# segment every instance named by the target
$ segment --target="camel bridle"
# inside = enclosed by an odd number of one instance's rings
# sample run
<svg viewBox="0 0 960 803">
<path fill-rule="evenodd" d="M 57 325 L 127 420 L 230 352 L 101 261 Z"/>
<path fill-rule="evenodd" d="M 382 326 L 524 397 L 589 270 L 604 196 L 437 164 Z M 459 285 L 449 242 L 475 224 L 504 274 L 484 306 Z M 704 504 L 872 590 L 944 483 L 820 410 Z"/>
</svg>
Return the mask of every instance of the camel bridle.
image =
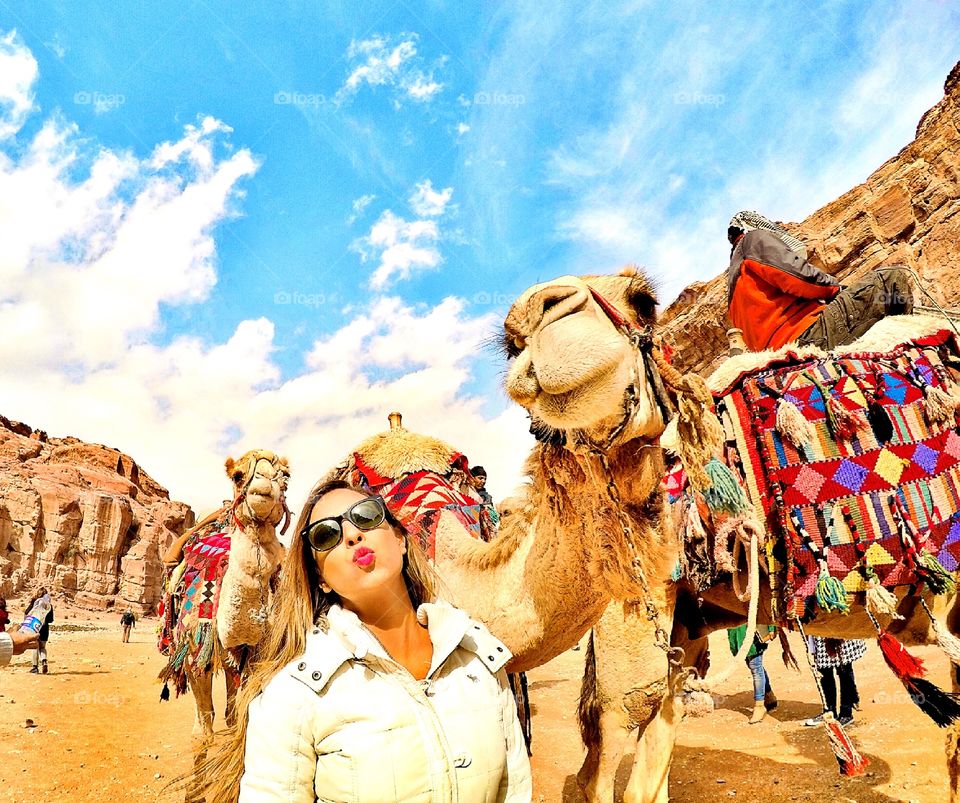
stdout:
<svg viewBox="0 0 960 803">
<path fill-rule="evenodd" d="M 264 450 L 258 450 L 250 457 L 250 465 L 244 474 L 242 484 L 230 507 L 231 514 L 235 524 L 242 532 L 246 529 L 236 512 L 242 504 L 246 506 L 246 512 L 252 521 L 257 521 L 246 498 L 250 486 L 256 476 L 256 468 L 260 460 L 266 460 L 272 464 L 278 459 L 274 453 Z M 281 498 L 284 514 L 281 534 L 285 534 L 291 520 L 291 514 L 286 502 L 285 493 L 281 493 Z"/>
</svg>

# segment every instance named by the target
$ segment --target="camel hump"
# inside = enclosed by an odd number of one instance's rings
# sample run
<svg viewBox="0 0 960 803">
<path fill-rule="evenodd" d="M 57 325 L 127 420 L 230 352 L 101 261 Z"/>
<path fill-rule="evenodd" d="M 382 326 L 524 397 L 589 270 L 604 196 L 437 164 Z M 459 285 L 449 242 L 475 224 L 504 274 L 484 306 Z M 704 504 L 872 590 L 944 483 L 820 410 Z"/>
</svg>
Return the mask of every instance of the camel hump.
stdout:
<svg viewBox="0 0 960 803">
<path fill-rule="evenodd" d="M 385 477 L 396 478 L 419 471 L 429 471 L 444 476 L 450 471 L 452 463 L 460 456 L 460 452 L 440 439 L 413 432 L 403 428 L 397 428 L 375 435 L 362 442 L 355 452 L 364 462 L 379 474 Z"/>
</svg>

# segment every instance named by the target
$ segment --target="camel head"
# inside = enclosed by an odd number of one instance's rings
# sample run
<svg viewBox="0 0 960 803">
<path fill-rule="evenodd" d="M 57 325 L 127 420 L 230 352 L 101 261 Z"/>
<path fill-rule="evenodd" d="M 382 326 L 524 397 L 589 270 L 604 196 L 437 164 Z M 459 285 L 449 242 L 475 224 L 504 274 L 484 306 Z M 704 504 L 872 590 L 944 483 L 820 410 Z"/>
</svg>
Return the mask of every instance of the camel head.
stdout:
<svg viewBox="0 0 960 803">
<path fill-rule="evenodd" d="M 512 361 L 505 384 L 510 397 L 530 413 L 535 422 L 560 431 L 579 430 L 598 443 L 617 432 L 621 442 L 632 438 L 655 439 L 665 427 L 665 416 L 645 368 L 643 354 L 606 311 L 593 293 L 599 294 L 621 316 L 642 331 L 654 325 L 657 301 L 647 278 L 633 268 L 627 268 L 616 276 L 566 276 L 528 288 L 512 306 L 504 323 L 504 346 Z"/>
<path fill-rule="evenodd" d="M 226 473 L 234 485 L 233 510 L 241 523 L 254 525 L 267 524 L 274 527 L 286 516 L 288 523 L 290 515 L 284 498 L 289 478 L 288 460 L 268 450 L 257 449 L 246 452 L 237 462 L 228 456 L 225 462 Z"/>
</svg>

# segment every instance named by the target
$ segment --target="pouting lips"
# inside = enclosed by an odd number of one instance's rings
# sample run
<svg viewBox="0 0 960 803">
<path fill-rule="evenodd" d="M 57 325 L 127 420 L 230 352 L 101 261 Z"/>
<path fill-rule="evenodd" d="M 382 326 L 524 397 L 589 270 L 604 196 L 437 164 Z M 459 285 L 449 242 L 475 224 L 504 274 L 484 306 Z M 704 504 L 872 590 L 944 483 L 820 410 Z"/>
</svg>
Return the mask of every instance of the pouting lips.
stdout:
<svg viewBox="0 0 960 803">
<path fill-rule="evenodd" d="M 366 547 L 360 547 L 355 550 L 353 557 L 353 562 L 362 567 L 365 567 L 371 565 L 375 559 L 375 555 L 374 551 Z"/>
</svg>

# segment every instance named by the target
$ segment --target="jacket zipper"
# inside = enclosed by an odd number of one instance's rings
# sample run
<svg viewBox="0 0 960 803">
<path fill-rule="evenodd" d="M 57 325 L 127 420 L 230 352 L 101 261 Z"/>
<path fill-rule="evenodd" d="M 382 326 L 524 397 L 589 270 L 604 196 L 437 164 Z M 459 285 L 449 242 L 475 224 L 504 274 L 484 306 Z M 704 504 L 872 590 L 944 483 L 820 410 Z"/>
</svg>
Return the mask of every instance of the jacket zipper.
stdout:
<svg viewBox="0 0 960 803">
<path fill-rule="evenodd" d="M 430 714 L 430 722 L 446 763 L 447 777 L 447 791 L 446 800 L 457 803 L 459 799 L 458 790 L 456 782 L 456 768 L 449 745 L 442 731 L 440 720 L 427 692 L 431 686 L 433 676 L 437 675 L 446 664 L 451 656 L 447 656 L 439 666 L 423 680 L 419 680 L 402 665 L 391 658 L 389 652 L 374 632 L 361 622 L 361 626 L 376 642 L 381 648 L 389 661 L 410 679 L 416 685 L 422 696 L 421 703 L 426 706 Z"/>
</svg>

